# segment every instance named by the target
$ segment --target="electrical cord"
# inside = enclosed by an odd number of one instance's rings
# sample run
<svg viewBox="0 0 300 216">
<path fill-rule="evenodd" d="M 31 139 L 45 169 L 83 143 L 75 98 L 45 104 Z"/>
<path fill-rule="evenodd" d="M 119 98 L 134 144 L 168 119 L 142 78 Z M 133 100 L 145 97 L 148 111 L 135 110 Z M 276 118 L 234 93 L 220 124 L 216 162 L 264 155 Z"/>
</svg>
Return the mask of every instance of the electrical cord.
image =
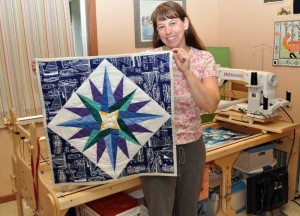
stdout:
<svg viewBox="0 0 300 216">
<path fill-rule="evenodd" d="M 295 200 L 290 200 L 299 206 L 300 208 L 300 204 L 294 199 Z M 284 211 L 280 209 L 280 212 L 284 214 L 285 215 L 287 215 Z"/>
<path fill-rule="evenodd" d="M 281 106 L 280 108 L 284 111 L 287 116 L 288 116 L 292 123 L 294 123 L 293 119 L 291 117 L 283 107 Z"/>
<path fill-rule="evenodd" d="M 298 205 L 300 208 L 300 203 L 299 203 L 294 199 L 295 200 L 290 200 L 292 201 Z"/>
</svg>

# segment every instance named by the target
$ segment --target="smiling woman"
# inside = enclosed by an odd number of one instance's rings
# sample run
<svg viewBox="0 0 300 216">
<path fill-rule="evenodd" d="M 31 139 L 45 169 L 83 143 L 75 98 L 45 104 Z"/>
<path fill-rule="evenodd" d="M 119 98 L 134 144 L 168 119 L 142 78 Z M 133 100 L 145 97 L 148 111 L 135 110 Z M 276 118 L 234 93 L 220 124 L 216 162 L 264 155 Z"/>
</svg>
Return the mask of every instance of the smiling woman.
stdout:
<svg viewBox="0 0 300 216">
<path fill-rule="evenodd" d="M 147 47 L 151 47 L 151 43 L 152 39 L 153 31 L 152 23 L 150 19 L 151 14 L 157 6 L 163 2 L 165 2 L 165 0 L 151 0 L 153 1 L 145 0 L 134 0 L 134 10 L 135 32 L 135 47 L 138 48 Z M 174 1 L 181 5 L 185 10 L 186 6 L 186 1 L 184 0 L 177 0 L 179 1 Z"/>
<path fill-rule="evenodd" d="M 209 52 L 205 51 L 205 47 L 196 32 L 189 17 L 183 7 L 179 4 L 173 1 L 167 1 L 158 5 L 151 15 L 151 20 L 153 27 L 152 51 L 170 50 L 173 54 L 173 63 L 172 67 L 173 71 L 174 95 L 174 127 L 177 141 L 172 144 L 177 146 L 178 158 L 177 170 L 179 174 L 174 178 L 168 178 L 161 176 L 142 176 L 141 179 L 146 201 L 150 216 L 162 215 L 166 216 L 175 214 L 176 216 L 197 215 L 197 203 L 203 178 L 205 158 L 205 147 L 202 134 L 200 117 L 204 110 L 209 113 L 213 113 L 219 102 L 219 89 L 216 77 L 216 65 L 213 57 Z"/>
</svg>

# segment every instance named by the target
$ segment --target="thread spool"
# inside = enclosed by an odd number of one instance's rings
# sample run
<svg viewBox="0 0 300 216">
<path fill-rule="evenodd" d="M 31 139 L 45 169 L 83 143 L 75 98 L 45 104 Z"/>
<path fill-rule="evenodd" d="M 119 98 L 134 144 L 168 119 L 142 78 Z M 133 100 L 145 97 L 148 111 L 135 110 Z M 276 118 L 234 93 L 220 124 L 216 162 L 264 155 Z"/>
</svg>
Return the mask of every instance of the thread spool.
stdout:
<svg viewBox="0 0 300 216">
<path fill-rule="evenodd" d="M 287 90 L 286 93 L 286 100 L 290 102 L 291 102 L 291 92 Z"/>
<path fill-rule="evenodd" d="M 264 95 L 263 100 L 263 110 L 267 110 L 268 108 L 268 97 L 265 97 Z"/>
<path fill-rule="evenodd" d="M 257 81 L 257 72 L 251 72 L 251 85 L 257 85 L 258 84 Z"/>
</svg>

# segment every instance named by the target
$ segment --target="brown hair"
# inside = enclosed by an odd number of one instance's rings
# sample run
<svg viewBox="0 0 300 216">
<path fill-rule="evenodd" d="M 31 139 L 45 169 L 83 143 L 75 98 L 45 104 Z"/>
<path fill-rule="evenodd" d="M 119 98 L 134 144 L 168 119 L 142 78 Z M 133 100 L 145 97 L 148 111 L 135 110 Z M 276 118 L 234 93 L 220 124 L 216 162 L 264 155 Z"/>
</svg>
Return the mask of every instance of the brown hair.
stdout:
<svg viewBox="0 0 300 216">
<path fill-rule="evenodd" d="M 182 21 L 184 21 L 185 17 L 187 17 L 189 21 L 189 26 L 187 30 L 185 32 L 185 40 L 187 45 L 201 50 L 205 50 L 205 47 L 201 40 L 197 34 L 187 14 L 183 8 L 177 3 L 172 1 L 168 1 L 161 4 L 155 9 L 151 16 L 151 20 L 153 24 L 153 35 L 152 44 L 153 48 L 156 48 L 164 45 L 159 36 L 157 29 L 157 21 L 162 20 L 177 18 L 178 18 Z"/>
</svg>

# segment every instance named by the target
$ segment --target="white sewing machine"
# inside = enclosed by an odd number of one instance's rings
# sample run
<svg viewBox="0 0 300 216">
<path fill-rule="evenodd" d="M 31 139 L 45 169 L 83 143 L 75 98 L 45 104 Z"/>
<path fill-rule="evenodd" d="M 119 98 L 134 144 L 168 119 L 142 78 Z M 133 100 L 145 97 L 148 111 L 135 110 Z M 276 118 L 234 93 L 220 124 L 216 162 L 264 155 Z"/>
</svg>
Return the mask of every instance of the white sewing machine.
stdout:
<svg viewBox="0 0 300 216">
<path fill-rule="evenodd" d="M 242 81 L 246 83 L 248 88 L 248 98 L 242 103 L 236 104 L 235 109 L 236 109 L 247 114 L 247 116 L 263 119 L 269 118 L 273 117 L 277 115 L 280 107 L 285 107 L 290 106 L 290 99 L 291 97 L 290 92 L 287 92 L 286 100 L 278 98 L 275 98 L 275 94 L 277 82 L 277 76 L 271 72 L 259 71 L 240 69 L 222 68 L 218 68 L 217 73 L 218 81 L 220 87 L 225 81 L 230 80 Z"/>
</svg>

